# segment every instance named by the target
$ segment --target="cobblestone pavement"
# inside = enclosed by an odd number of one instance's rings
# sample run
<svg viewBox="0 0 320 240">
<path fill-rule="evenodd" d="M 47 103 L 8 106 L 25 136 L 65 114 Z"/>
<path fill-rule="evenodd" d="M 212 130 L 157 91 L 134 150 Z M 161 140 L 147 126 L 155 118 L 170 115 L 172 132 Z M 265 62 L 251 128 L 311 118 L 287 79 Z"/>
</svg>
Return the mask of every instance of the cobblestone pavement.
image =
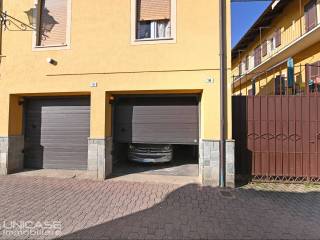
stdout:
<svg viewBox="0 0 320 240">
<path fill-rule="evenodd" d="M 172 239 L 275 239 L 320 239 L 320 188 L 299 186 L 294 187 L 283 185 L 251 185 L 241 188 L 222 192 L 218 189 L 191 184 L 183 186 L 179 185 L 125 182 L 110 180 L 103 182 L 84 180 L 8 176 L 0 178 L 0 237 L 4 239 L 13 238 L 55 238 L 54 236 L 24 235 L 14 236 L 8 231 L 14 222 L 42 224 L 55 221 L 62 224 L 62 231 L 59 236 L 65 239 Z"/>
</svg>

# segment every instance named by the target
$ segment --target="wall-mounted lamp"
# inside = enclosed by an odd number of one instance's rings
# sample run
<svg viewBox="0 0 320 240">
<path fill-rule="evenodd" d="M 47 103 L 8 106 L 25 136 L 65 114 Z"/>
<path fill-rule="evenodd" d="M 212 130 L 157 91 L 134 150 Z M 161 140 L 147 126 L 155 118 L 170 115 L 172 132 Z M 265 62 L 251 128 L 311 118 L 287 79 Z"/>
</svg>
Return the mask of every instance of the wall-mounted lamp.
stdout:
<svg viewBox="0 0 320 240">
<path fill-rule="evenodd" d="M 30 26 L 27 24 L 12 16 L 8 15 L 6 11 L 4 12 L 0 12 L 0 19 L 1 25 L 5 31 L 6 30 L 9 29 L 10 25 L 15 28 L 22 31 L 35 30 L 33 26 Z"/>
<path fill-rule="evenodd" d="M 37 8 L 31 8 L 27 11 L 24 11 L 28 18 L 29 23 L 32 27 L 33 26 L 36 24 L 36 17 L 34 13 L 35 13 L 36 9 Z"/>
</svg>

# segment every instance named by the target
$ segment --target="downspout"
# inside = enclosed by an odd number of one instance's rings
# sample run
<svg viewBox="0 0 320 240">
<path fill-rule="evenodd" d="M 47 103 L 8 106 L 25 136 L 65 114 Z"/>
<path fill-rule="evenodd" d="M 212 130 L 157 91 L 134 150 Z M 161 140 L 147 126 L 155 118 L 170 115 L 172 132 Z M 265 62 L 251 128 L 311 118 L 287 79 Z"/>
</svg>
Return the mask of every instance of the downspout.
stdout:
<svg viewBox="0 0 320 240">
<path fill-rule="evenodd" d="M 226 23 L 226 0 L 219 0 L 219 7 L 220 11 L 219 15 L 220 21 L 219 20 L 220 30 L 220 152 L 219 167 L 220 165 L 219 174 L 219 185 L 222 189 L 226 187 L 226 132 L 227 112 L 226 108 L 227 98 L 226 100 L 227 94 L 226 90 L 227 88 L 227 38 L 226 34 L 227 30 Z"/>
</svg>

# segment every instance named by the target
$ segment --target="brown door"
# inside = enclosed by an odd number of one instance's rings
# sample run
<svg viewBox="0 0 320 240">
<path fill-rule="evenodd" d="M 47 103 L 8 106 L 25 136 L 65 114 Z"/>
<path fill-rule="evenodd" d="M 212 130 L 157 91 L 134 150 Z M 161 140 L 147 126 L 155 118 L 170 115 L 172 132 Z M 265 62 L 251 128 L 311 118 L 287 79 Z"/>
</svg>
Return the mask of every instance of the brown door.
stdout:
<svg viewBox="0 0 320 240">
<path fill-rule="evenodd" d="M 25 168 L 40 169 L 42 168 L 47 169 L 87 169 L 87 159 L 90 116 L 90 99 L 87 97 L 76 97 L 71 98 L 53 98 L 29 99 L 26 103 L 25 128 Z"/>
<path fill-rule="evenodd" d="M 152 143 L 185 144 L 198 144 L 199 134 L 199 121 L 198 98 L 195 96 L 189 97 L 145 96 L 143 97 L 119 97 L 116 101 L 114 111 L 114 137 L 116 142 L 125 143 Z"/>
</svg>

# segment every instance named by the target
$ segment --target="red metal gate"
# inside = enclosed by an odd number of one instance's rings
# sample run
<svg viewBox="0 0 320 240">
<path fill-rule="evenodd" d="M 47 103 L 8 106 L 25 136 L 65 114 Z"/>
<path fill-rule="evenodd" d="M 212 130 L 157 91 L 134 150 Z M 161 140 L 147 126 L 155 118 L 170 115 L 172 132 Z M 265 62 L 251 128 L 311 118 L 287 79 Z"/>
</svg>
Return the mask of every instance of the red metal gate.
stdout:
<svg viewBox="0 0 320 240">
<path fill-rule="evenodd" d="M 299 96 L 292 96 L 288 95 L 280 96 L 270 95 L 272 96 L 233 96 L 233 137 L 236 141 L 236 173 L 243 176 L 251 176 L 254 180 L 273 181 L 301 181 L 320 182 L 320 96 L 313 95 Z"/>
</svg>

